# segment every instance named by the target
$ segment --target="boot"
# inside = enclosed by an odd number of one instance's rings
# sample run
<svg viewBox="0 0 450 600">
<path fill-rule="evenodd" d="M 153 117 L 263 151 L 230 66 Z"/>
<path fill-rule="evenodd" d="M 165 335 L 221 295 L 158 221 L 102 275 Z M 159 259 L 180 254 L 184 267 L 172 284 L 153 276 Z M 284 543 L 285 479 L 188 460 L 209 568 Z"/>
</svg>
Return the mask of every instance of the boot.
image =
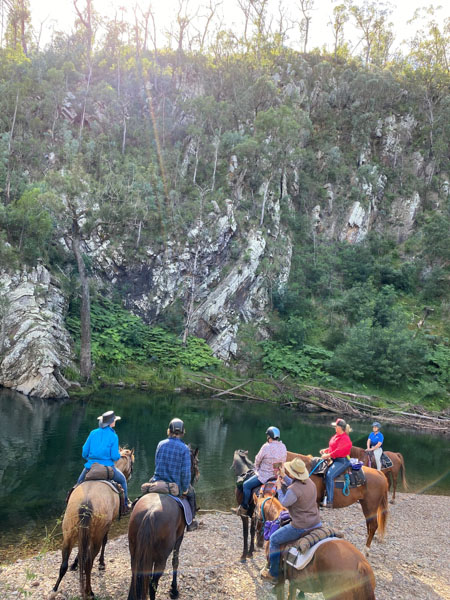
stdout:
<svg viewBox="0 0 450 600">
<path fill-rule="evenodd" d="M 198 522 L 194 519 L 189 526 L 188 524 L 185 531 L 190 532 L 197 530 L 198 528 Z"/>
</svg>

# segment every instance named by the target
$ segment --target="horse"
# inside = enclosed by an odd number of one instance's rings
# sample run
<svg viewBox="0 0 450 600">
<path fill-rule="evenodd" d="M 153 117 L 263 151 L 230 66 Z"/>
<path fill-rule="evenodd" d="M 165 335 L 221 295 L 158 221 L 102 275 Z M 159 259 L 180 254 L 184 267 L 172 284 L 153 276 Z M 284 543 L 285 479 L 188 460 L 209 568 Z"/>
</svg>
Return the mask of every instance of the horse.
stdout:
<svg viewBox="0 0 450 600">
<path fill-rule="evenodd" d="M 248 514 L 250 516 L 241 516 L 243 528 L 243 552 L 240 559 L 240 563 L 245 563 L 247 558 L 252 558 L 255 547 L 255 521 L 253 518 L 253 514 L 255 506 L 253 496 L 253 494 L 249 503 Z M 233 462 L 230 469 L 232 469 L 237 477 L 245 475 L 249 470 L 254 470 L 254 465 L 248 457 L 248 451 L 237 449 L 234 453 Z M 235 495 L 238 505 L 242 504 L 243 496 L 243 491 L 241 487 L 236 486 Z M 249 529 L 249 521 L 250 523 L 250 546 L 248 545 Z M 262 541 L 258 540 L 258 546 L 262 548 Z"/>
<path fill-rule="evenodd" d="M 94 560 L 100 550 L 99 569 L 105 570 L 104 554 L 109 530 L 113 520 L 118 517 L 120 508 L 120 498 L 118 493 L 102 481 L 86 481 L 75 487 L 69 498 L 62 525 L 63 538 L 62 553 L 62 560 L 58 579 L 53 589 L 56 592 L 62 579 L 67 571 L 71 550 L 78 543 L 78 554 L 70 570 L 74 570 L 79 566 L 80 590 L 83 600 L 95 598 L 91 585 L 91 573 Z M 122 471 L 127 480 L 131 477 L 134 460 L 134 449 L 120 449 L 121 458 L 115 462 L 115 467 Z"/>
<path fill-rule="evenodd" d="M 382 468 L 381 471 L 386 477 L 388 481 L 388 490 L 390 491 L 392 480 L 393 494 L 390 503 L 394 504 L 395 500 L 398 477 L 401 471 L 403 487 L 405 491 L 409 488 L 406 479 L 406 474 L 404 458 L 401 453 L 386 451 L 383 453 L 385 453 L 392 462 L 392 466 L 385 469 Z M 353 445 L 350 454 L 351 458 L 356 458 L 362 462 L 367 466 L 371 467 L 371 457 L 364 449 Z"/>
<path fill-rule="evenodd" d="M 372 570 L 366 559 L 356 547 L 346 540 L 329 538 L 330 540 L 321 544 L 317 549 L 311 561 L 307 566 L 299 571 L 286 563 L 285 577 L 289 582 L 289 600 L 295 600 L 297 590 L 301 590 L 299 598 L 305 598 L 304 593 L 322 593 L 326 600 L 374 600 L 375 578 Z M 255 514 L 259 520 L 276 520 L 284 509 L 278 499 L 271 495 L 258 495 L 255 508 Z M 284 580 L 283 575 L 281 580 L 275 587 L 276 596 L 277 600 L 284 600 Z M 266 544 L 266 556 L 268 560 L 269 546 L 269 540 Z M 290 542 L 284 546 L 285 550 L 294 544 Z"/>
<path fill-rule="evenodd" d="M 135 505 L 130 518 L 128 533 L 132 575 L 128 597 L 128 600 L 144 600 L 150 595 L 150 600 L 155 600 L 159 579 L 163 575 L 168 557 L 173 551 L 172 564 L 172 579 L 170 593 L 172 599 L 178 598 L 177 575 L 180 547 L 183 540 L 185 527 L 185 520 L 183 512 L 175 499 L 165 494 L 149 493 L 141 497 Z M 199 478 L 198 463 L 198 448 L 194 450 L 189 447 L 191 459 L 191 486 Z"/>
<path fill-rule="evenodd" d="M 375 469 L 367 467 L 362 467 L 366 477 L 366 485 L 348 489 L 350 494 L 346 497 L 340 489 L 335 488 L 333 508 L 341 508 L 349 506 L 359 501 L 366 519 L 367 533 L 366 545 L 364 550 L 367 557 L 368 556 L 371 543 L 377 529 L 381 540 L 383 539 L 386 527 L 388 511 L 388 485 L 386 477 Z M 325 480 L 323 476 L 313 474 L 309 476 L 315 484 L 317 489 L 317 499 L 318 503 L 322 501 L 325 493 Z M 290 461 L 297 457 L 301 458 L 304 462 L 308 471 L 311 471 L 311 465 L 312 455 L 308 456 L 287 451 L 287 461 Z"/>
</svg>

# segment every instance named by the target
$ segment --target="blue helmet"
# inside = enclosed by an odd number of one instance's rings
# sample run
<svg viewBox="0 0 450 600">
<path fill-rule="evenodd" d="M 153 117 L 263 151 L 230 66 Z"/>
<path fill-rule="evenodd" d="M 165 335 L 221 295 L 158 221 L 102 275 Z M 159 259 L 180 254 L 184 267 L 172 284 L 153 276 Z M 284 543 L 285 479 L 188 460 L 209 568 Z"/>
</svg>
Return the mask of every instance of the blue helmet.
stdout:
<svg viewBox="0 0 450 600">
<path fill-rule="evenodd" d="M 266 431 L 266 436 L 270 437 L 271 439 L 278 440 L 280 439 L 280 431 L 277 427 L 273 426 L 270 426 Z"/>
<path fill-rule="evenodd" d="M 372 424 L 372 428 L 374 427 L 378 427 L 376 428 L 381 429 L 381 424 L 378 422 L 373 422 Z"/>
</svg>

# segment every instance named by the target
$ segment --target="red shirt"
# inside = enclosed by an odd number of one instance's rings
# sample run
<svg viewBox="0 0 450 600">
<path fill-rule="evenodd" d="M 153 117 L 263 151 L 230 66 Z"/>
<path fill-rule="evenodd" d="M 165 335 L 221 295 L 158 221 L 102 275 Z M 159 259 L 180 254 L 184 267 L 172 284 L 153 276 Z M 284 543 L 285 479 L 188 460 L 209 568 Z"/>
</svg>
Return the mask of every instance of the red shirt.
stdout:
<svg viewBox="0 0 450 600">
<path fill-rule="evenodd" d="M 340 434 L 336 434 L 331 438 L 329 442 L 329 446 L 325 452 L 330 454 L 331 458 L 343 458 L 349 455 L 352 445 L 352 441 L 346 432 Z"/>
</svg>

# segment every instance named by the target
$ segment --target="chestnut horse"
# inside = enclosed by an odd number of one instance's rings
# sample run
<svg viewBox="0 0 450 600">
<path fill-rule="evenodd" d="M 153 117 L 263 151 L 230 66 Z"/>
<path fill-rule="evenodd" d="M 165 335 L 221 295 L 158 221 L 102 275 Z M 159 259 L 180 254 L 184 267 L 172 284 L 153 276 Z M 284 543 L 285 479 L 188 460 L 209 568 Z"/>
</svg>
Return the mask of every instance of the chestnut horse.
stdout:
<svg viewBox="0 0 450 600">
<path fill-rule="evenodd" d="M 249 503 L 248 512 L 249 516 L 241 516 L 243 528 L 243 552 L 240 559 L 242 563 L 246 562 L 247 557 L 252 558 L 255 547 L 255 521 L 253 518 L 253 512 L 255 507 L 253 495 Z M 254 470 L 254 465 L 248 457 L 248 451 L 241 450 L 239 449 L 234 452 L 233 462 L 230 469 L 232 469 L 237 477 L 245 475 L 249 470 Z M 235 493 L 236 500 L 239 506 L 242 502 L 243 498 L 243 491 L 241 487 L 236 486 Z M 249 527 L 249 521 L 250 523 L 250 547 L 248 543 Z M 257 546 L 262 547 L 262 542 L 259 541 Z"/>
<path fill-rule="evenodd" d="M 388 501 L 387 497 L 388 489 L 388 484 L 385 476 L 374 468 L 362 467 L 366 477 L 366 485 L 348 489 L 350 494 L 346 497 L 341 489 L 335 488 L 333 508 L 341 508 L 349 506 L 359 501 L 366 519 L 367 535 L 365 550 L 365 554 L 368 555 L 370 546 L 373 538 L 377 529 L 381 540 L 385 533 L 388 511 Z M 324 476 L 312 474 L 310 479 L 315 483 L 317 490 L 317 502 L 322 501 L 325 493 L 325 481 Z M 306 456 L 301 454 L 291 452 L 287 452 L 287 461 L 293 460 L 296 457 L 300 457 L 305 463 L 308 470 L 311 471 L 311 455 Z"/>
<path fill-rule="evenodd" d="M 114 519 L 118 517 L 120 506 L 120 498 L 118 493 L 102 481 L 86 481 L 75 487 L 69 498 L 62 525 L 63 538 L 62 553 L 62 560 L 58 579 L 53 589 L 55 593 L 61 581 L 67 571 L 70 554 L 73 547 L 78 543 L 78 554 L 71 568 L 73 571 L 79 565 L 80 590 L 83 600 L 95 597 L 91 587 L 91 573 L 94 560 L 100 550 L 99 567 L 102 571 L 105 567 L 104 555 L 109 529 Z M 134 450 L 126 449 L 120 449 L 121 458 L 114 465 L 122 472 L 127 480 L 131 477 L 134 460 Z"/>
<path fill-rule="evenodd" d="M 297 590 L 301 591 L 299 598 L 304 598 L 304 592 L 317 593 L 321 592 L 326 600 L 374 600 L 375 578 L 372 570 L 368 562 L 359 550 L 346 540 L 330 538 L 330 540 L 321 544 L 317 549 L 310 563 L 300 571 L 289 565 L 286 565 L 286 578 L 289 582 L 289 600 L 295 600 Z M 256 503 L 255 514 L 259 520 L 268 520 L 276 520 L 284 508 L 276 497 L 267 496 L 258 496 Z M 275 588 L 277 600 L 284 600 L 284 576 Z M 266 544 L 266 556 L 268 560 L 269 546 L 269 540 Z M 291 547 L 293 542 L 284 545 L 284 549 Z"/>
<path fill-rule="evenodd" d="M 183 511 L 175 499 L 165 494 L 149 493 L 141 497 L 135 505 L 130 519 L 128 533 L 132 575 L 128 597 L 128 600 L 146 600 L 149 594 L 151 600 L 155 599 L 159 580 L 164 571 L 168 557 L 173 551 L 172 564 L 172 580 L 170 594 L 171 599 L 178 598 L 179 594 L 177 584 L 177 572 L 179 561 L 179 550 L 184 537 L 185 521 Z M 190 449 L 191 461 L 191 486 L 198 478 L 198 449 Z"/>
<path fill-rule="evenodd" d="M 401 453 L 386 451 L 384 452 L 392 462 L 392 467 L 380 470 L 384 473 L 388 481 L 388 488 L 390 491 L 391 485 L 391 481 L 392 479 L 393 494 L 390 501 L 393 505 L 395 503 L 395 499 L 398 477 L 401 470 L 403 488 L 406 491 L 408 487 L 406 479 L 406 475 L 404 459 Z M 362 448 L 356 446 L 352 446 L 350 456 L 359 460 L 364 463 L 365 466 L 371 466 L 374 462 L 374 458 L 370 459 L 369 454 Z"/>
</svg>

